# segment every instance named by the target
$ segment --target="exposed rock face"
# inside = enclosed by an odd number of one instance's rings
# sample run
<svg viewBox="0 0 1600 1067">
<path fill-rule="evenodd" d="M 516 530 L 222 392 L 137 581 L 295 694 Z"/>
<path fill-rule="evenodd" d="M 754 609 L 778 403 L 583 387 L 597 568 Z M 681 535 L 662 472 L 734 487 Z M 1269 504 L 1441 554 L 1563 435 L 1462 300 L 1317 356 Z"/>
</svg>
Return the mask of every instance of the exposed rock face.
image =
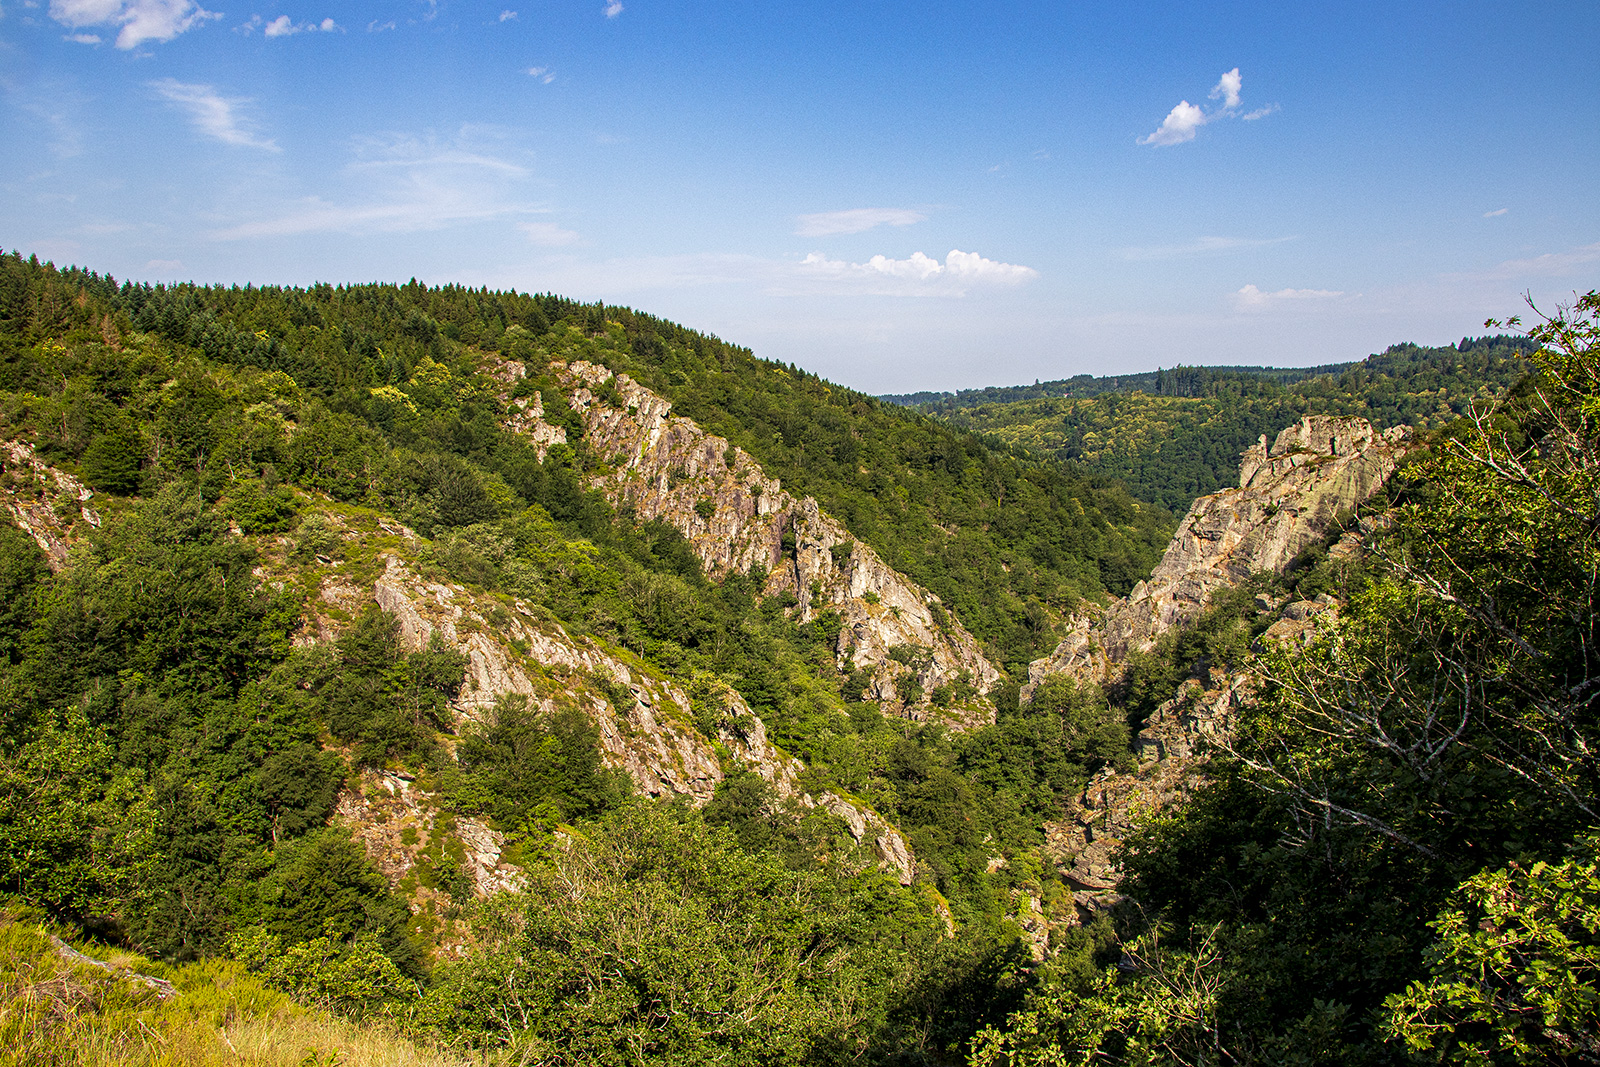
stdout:
<svg viewBox="0 0 1600 1067">
<path fill-rule="evenodd" d="M 1364 419 L 1314 416 L 1281 432 L 1269 450 L 1264 437 L 1244 453 L 1239 487 L 1196 499 L 1153 576 L 1095 620 L 1083 615 L 1049 657 L 1032 663 L 1025 697 L 1046 678 L 1059 673 L 1095 683 L 1110 679 L 1131 652 L 1151 649 L 1163 632 L 1193 622 L 1215 590 L 1238 584 L 1257 571 L 1283 571 L 1299 552 L 1321 541 L 1339 518 L 1370 498 L 1393 471 L 1409 442 L 1409 429 L 1401 426 L 1378 436 Z M 1073 888 L 1080 916 L 1117 902 L 1120 877 L 1114 854 L 1137 817 L 1177 801 L 1201 782 L 1207 743 L 1228 736 L 1234 712 L 1250 695 L 1253 678 L 1248 674 L 1227 677 L 1214 673 L 1206 678 L 1191 678 L 1151 715 L 1134 743 L 1140 765 L 1135 773 L 1104 771 L 1069 805 L 1065 819 L 1046 825 L 1047 850 Z M 1278 614 L 1257 644 L 1303 645 L 1337 616 L 1337 605 L 1327 595 L 1287 604 L 1258 599 L 1258 612 Z M 1364 519 L 1358 531 L 1345 534 L 1330 554 L 1345 555 L 1359 551 L 1361 538 L 1381 523 Z"/>
<path fill-rule="evenodd" d="M 394 552 L 383 552 L 384 573 L 374 581 L 359 581 L 323 557 L 329 570 L 321 580 L 296 644 L 328 643 L 337 637 L 341 623 L 371 600 L 397 619 L 407 651 L 424 648 L 434 633 L 468 657 L 466 680 L 454 708 L 463 721 L 478 720 L 504 694 L 520 694 L 539 704 L 576 700 L 597 721 L 605 763 L 626 771 L 640 792 L 654 797 L 685 796 L 698 806 L 708 802 L 726 772 L 715 746 L 720 745 L 733 765 L 763 777 L 779 800 L 836 814 L 903 884 L 910 884 L 916 872 L 915 859 L 900 833 L 875 812 L 835 793 L 809 794 L 798 786 L 803 765 L 769 742 L 764 724 L 737 692 L 725 688 L 720 695 L 726 707 L 714 738 L 704 737 L 692 722 L 690 697 L 668 679 L 631 665 L 587 639 L 575 639 L 538 609 L 523 603 L 483 602 L 459 585 L 424 581 Z M 98 528 L 101 519 L 87 504 L 94 494 L 74 478 L 40 461 L 25 442 L 0 442 L 0 504 L 13 522 L 36 538 L 56 571 L 65 566 L 79 521 Z M 499 860 L 500 837 L 479 820 L 459 819 L 450 831 L 465 849 L 466 866 L 480 892 L 494 892 L 512 885 Z M 338 811 L 366 843 L 376 862 L 398 880 L 410 871 L 412 849 L 394 850 L 384 832 L 373 830 L 372 782 L 341 797 Z M 376 783 L 406 810 L 428 808 L 427 798 L 397 775 Z M 406 527 L 379 521 L 381 534 L 412 544 L 419 539 Z M 334 516 L 329 523 L 349 542 L 362 536 Z M 256 577 L 272 581 L 271 566 L 256 566 Z"/>
<path fill-rule="evenodd" d="M 436 924 L 437 955 L 447 958 L 464 954 L 468 933 L 465 925 L 452 918 L 451 897 L 437 885 L 438 875 L 454 865 L 466 875 L 474 895 L 484 896 L 525 886 L 523 871 L 502 859 L 504 836 L 476 818 L 451 817 L 441 812 L 435 796 L 418 786 L 409 775 L 368 770 L 338 797 L 334 817 L 345 824 L 392 886 L 402 887 L 415 917 Z"/>
<path fill-rule="evenodd" d="M 80 520 L 95 528 L 101 524 L 97 514 L 88 504 L 94 494 L 77 479 L 43 462 L 26 443 L 19 441 L 0 442 L 0 502 L 11 521 L 34 538 L 46 555 L 48 565 L 54 571 L 59 571 L 65 566 L 70 546 L 70 528 Z"/>
<path fill-rule="evenodd" d="M 631 380 L 592 363 L 552 364 L 552 371 L 570 390 L 571 406 L 584 417 L 586 440 L 612 466 L 593 475 L 591 483 L 616 504 L 630 506 L 644 519 L 659 519 L 675 527 L 688 539 L 708 573 L 718 575 L 760 567 L 768 573 L 767 594 L 793 593 L 801 622 L 828 610 L 837 611 L 843 623 L 836 651 L 839 670 L 872 669 L 869 697 L 889 703 L 900 703 L 903 690 L 925 694 L 909 702 L 905 713 L 920 719 L 936 712 L 927 697 L 937 686 L 970 687 L 974 697 L 942 714 L 960 727 L 993 721 L 994 707 L 981 696 L 1001 678 L 967 631 L 940 604 L 938 598 L 897 572 L 808 498 L 796 499 L 744 452 L 687 419 L 671 415 L 671 402 Z M 901 680 L 915 677 L 916 690 Z"/>
<path fill-rule="evenodd" d="M 1031 664 L 1027 696 L 1043 677 L 1064 672 L 1082 680 L 1105 681 L 1132 651 L 1149 651 L 1164 632 L 1195 620 L 1214 590 L 1239 584 L 1257 571 L 1283 571 L 1298 553 L 1320 541 L 1342 513 L 1350 512 L 1373 495 L 1393 471 L 1410 440 L 1409 427 L 1397 427 L 1377 435 L 1365 418 L 1309 416 L 1281 432 L 1269 450 L 1264 437 L 1244 453 L 1240 486 L 1196 499 L 1157 568 L 1123 600 L 1114 601 L 1098 620 L 1083 616 L 1050 656 Z"/>
<path fill-rule="evenodd" d="M 512 401 L 507 426 L 533 440 L 539 459 L 543 460 L 552 446 L 567 443 L 566 429 L 544 422 L 544 409 L 541 395 L 537 392 L 530 398 L 520 398 Z"/>
<path fill-rule="evenodd" d="M 625 662 L 587 639 L 574 639 L 559 625 L 518 600 L 511 611 L 486 609 L 461 587 L 424 581 L 393 555 L 386 557 L 386 572 L 372 585 L 370 597 L 397 619 L 407 651 L 424 648 L 435 633 L 469 658 L 466 679 L 455 707 L 465 720 L 479 719 L 504 694 L 519 694 L 546 707 L 575 698 L 598 725 L 606 764 L 626 771 L 640 792 L 656 797 L 685 795 L 698 806 L 709 801 L 726 772 L 713 743 L 720 744 L 736 766 L 763 777 L 779 800 L 827 810 L 843 819 L 856 839 L 868 843 L 882 864 L 908 885 L 916 864 L 901 834 L 874 812 L 830 792 L 815 797 L 799 788 L 803 765 L 771 744 L 762 721 L 736 691 L 724 689 L 718 694 L 725 707 L 714 739 L 703 736 L 693 724 L 690 697 L 673 682 Z M 355 592 L 357 599 L 341 606 L 358 609 L 361 592 L 336 580 L 324 584 L 324 600 L 331 590 Z"/>
</svg>

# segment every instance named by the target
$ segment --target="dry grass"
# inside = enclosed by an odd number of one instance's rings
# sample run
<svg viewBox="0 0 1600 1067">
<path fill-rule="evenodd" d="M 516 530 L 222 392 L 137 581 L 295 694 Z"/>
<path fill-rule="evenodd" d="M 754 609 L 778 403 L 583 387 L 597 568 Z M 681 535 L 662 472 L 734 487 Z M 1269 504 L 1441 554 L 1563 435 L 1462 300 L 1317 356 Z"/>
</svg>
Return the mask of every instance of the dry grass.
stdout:
<svg viewBox="0 0 1600 1067">
<path fill-rule="evenodd" d="M 486 1067 L 486 1062 L 419 1046 L 382 1022 L 355 1023 L 302 1007 L 262 985 L 231 961 L 209 961 L 172 969 L 125 953 L 95 955 L 122 970 L 170 979 L 178 993 L 163 1000 L 152 990 L 115 972 L 64 959 L 47 934 L 35 926 L 0 918 L 0 1067 L 378 1067 Z"/>
</svg>

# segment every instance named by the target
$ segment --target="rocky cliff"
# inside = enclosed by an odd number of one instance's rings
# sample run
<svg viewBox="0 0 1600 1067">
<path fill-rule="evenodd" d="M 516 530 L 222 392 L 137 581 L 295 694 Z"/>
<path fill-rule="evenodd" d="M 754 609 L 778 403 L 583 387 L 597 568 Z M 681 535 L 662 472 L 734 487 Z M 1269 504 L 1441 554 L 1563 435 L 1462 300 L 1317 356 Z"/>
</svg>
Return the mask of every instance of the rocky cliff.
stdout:
<svg viewBox="0 0 1600 1067">
<path fill-rule="evenodd" d="M 609 465 L 591 475 L 591 484 L 616 504 L 632 507 L 641 518 L 666 521 L 688 538 L 706 571 L 715 575 L 758 568 L 767 574 L 766 594 L 795 596 L 797 621 L 807 622 L 830 610 L 841 619 L 835 662 L 841 673 L 868 670 L 867 697 L 918 720 L 936 715 L 961 728 L 993 721 L 994 706 L 983 696 L 1001 677 L 967 631 L 934 596 L 887 565 L 869 545 L 859 542 L 811 498 L 795 498 L 740 448 L 671 412 L 671 402 L 628 378 L 582 361 L 551 366 L 585 424 L 585 440 Z M 557 430 L 524 408 L 517 409 L 508 424 L 538 442 L 555 440 Z M 510 381 L 517 371 L 503 369 L 497 377 Z"/>
<path fill-rule="evenodd" d="M 89 502 L 95 495 L 76 478 L 43 462 L 26 442 L 0 441 L 0 505 L 11 521 L 31 536 L 44 552 L 51 570 L 60 571 L 65 565 L 74 535 L 73 528 L 81 521 L 91 527 L 99 527 L 101 519 Z"/>
<path fill-rule="evenodd" d="M 1409 427 L 1396 427 L 1378 435 L 1364 418 L 1308 415 L 1279 434 L 1269 449 L 1264 436 L 1243 455 L 1239 486 L 1196 499 L 1151 577 L 1098 613 L 1077 616 L 1069 634 L 1048 657 L 1031 663 L 1027 696 L 1043 677 L 1063 673 L 1085 681 L 1107 681 L 1132 651 L 1150 651 L 1162 633 L 1195 620 L 1214 591 L 1238 584 L 1257 571 L 1282 572 L 1301 551 L 1320 542 L 1340 517 L 1349 515 L 1381 487 L 1410 443 Z"/>
<path fill-rule="evenodd" d="M 809 793 L 799 785 L 803 765 L 769 742 L 764 724 L 735 690 L 714 685 L 715 729 L 708 737 L 697 723 L 690 697 L 679 685 L 625 653 L 570 634 L 535 605 L 474 593 L 462 585 L 430 579 L 418 571 L 425 544 L 412 531 L 364 509 L 346 507 L 321 498 L 302 498 L 307 511 L 319 508 L 343 548 L 294 563 L 290 537 L 256 537 L 258 578 L 276 584 L 290 582 L 311 590 L 297 644 L 331 643 L 368 602 L 396 617 L 407 652 L 425 647 L 434 633 L 468 658 L 465 684 L 454 704 L 458 730 L 469 728 L 506 695 L 519 695 L 542 705 L 576 703 L 598 724 L 604 763 L 626 772 L 639 792 L 653 797 L 685 797 L 697 806 L 707 803 L 726 774 L 743 769 L 764 778 L 779 801 L 831 813 L 897 880 L 910 885 L 916 871 L 915 859 L 900 833 L 870 808 L 833 792 Z M 436 942 L 448 952 L 455 943 L 440 927 L 447 899 L 416 873 L 443 853 L 453 856 L 479 895 L 519 885 L 521 873 L 503 859 L 503 836 L 478 819 L 448 817 L 425 788 L 401 773 L 367 772 L 340 796 L 336 812 L 395 885 L 404 889 L 418 920 L 435 926 Z M 95 495 L 75 478 L 41 461 L 25 442 L 0 442 L 0 509 L 41 546 L 52 569 L 64 568 L 79 534 L 102 521 L 89 502 Z M 530 424 L 543 413 L 528 404 Z"/>
<path fill-rule="evenodd" d="M 1411 442 L 1405 426 L 1377 435 L 1364 419 L 1314 416 L 1282 431 L 1269 448 L 1264 437 L 1243 454 L 1239 487 L 1196 499 L 1152 577 L 1097 616 L 1079 616 L 1070 634 L 1048 658 L 1033 662 L 1024 696 L 1051 675 L 1065 674 L 1080 681 L 1103 682 L 1114 679 L 1130 652 L 1151 650 L 1163 633 L 1194 621 L 1216 590 L 1239 584 L 1261 570 L 1282 573 L 1300 552 L 1320 542 L 1382 486 Z M 1120 877 L 1113 857 L 1124 836 L 1141 814 L 1170 804 L 1193 790 L 1202 777 L 1207 744 L 1227 735 L 1234 711 L 1250 697 L 1253 680 L 1249 672 L 1229 676 L 1214 672 L 1191 678 L 1149 717 L 1135 742 L 1139 769 L 1128 774 L 1105 769 L 1069 806 L 1064 818 L 1046 826 L 1047 850 L 1074 891 L 1080 911 L 1089 912 L 1115 901 Z M 1259 642 L 1301 644 L 1337 617 L 1337 605 L 1325 594 L 1313 600 L 1282 603 L 1263 597 L 1257 600 L 1257 617 L 1271 620 Z M 1362 536 L 1378 525 L 1370 520 L 1343 536 L 1330 555 L 1358 552 Z"/>
<path fill-rule="evenodd" d="M 371 584 L 352 582 L 345 572 L 332 568 L 319 582 L 319 603 L 335 610 L 308 612 L 306 640 L 328 641 L 337 634 L 339 618 L 353 615 L 370 599 L 397 619 L 406 651 L 422 649 L 435 634 L 468 657 L 466 680 L 454 706 L 463 724 L 481 718 L 504 696 L 517 695 L 544 706 L 576 701 L 598 725 L 605 763 L 626 771 L 640 792 L 655 797 L 685 796 L 698 806 L 710 800 L 719 782 L 733 769 L 747 770 L 767 780 L 778 800 L 832 812 L 906 885 L 913 879 L 914 859 L 900 834 L 873 811 L 833 793 L 811 794 L 800 789 L 801 763 L 770 744 L 764 724 L 735 690 L 718 686 L 715 736 L 708 737 L 697 728 L 691 698 L 680 686 L 625 653 L 607 650 L 590 638 L 576 638 L 534 605 L 476 596 L 462 586 L 423 579 L 405 559 L 406 530 L 396 551 L 392 530 L 380 526 L 374 535 L 352 521 L 343 525 L 351 556 L 363 554 L 356 542 L 369 538 L 384 570 Z"/>
</svg>

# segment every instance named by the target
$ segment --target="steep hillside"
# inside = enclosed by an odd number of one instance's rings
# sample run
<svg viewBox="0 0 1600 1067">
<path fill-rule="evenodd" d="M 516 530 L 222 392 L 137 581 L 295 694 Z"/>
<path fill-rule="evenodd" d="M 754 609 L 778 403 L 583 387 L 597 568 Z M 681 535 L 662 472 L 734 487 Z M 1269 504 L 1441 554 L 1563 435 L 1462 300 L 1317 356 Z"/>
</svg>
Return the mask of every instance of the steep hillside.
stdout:
<svg viewBox="0 0 1600 1067">
<path fill-rule="evenodd" d="M 1020 1013 L 978 1038 L 974 1067 L 1027 1067 L 1118 1058 L 1131 1049 L 1157 1049 L 1156 1062 L 1588 1063 L 1600 1052 L 1596 957 L 1600 912 L 1596 690 L 1596 399 L 1600 392 L 1600 295 L 1592 292 L 1535 326 L 1534 373 L 1499 401 L 1410 444 L 1337 420 L 1309 419 L 1246 458 L 1239 487 L 1197 501 L 1171 551 L 1145 588 L 1039 667 L 1038 695 L 1112 666 L 1114 698 L 1139 727 L 1137 771 L 1101 773 L 1052 831 L 1051 849 L 1083 897 L 1128 923 L 1121 959 L 1096 982 L 1046 981 Z M 1164 606 L 1186 615 L 1184 588 L 1213 586 L 1209 600 L 1187 629 L 1160 631 Z M 1366 514 L 1338 517 L 1388 472 L 1387 485 Z M 1281 519 L 1307 491 L 1326 498 Z"/>
<path fill-rule="evenodd" d="M 797 495 L 809 496 L 885 560 L 955 610 L 995 662 L 1019 677 L 1028 661 L 1053 644 L 1052 626 L 1081 599 L 1126 591 L 1154 564 L 1171 528 L 1171 515 L 1140 503 L 1115 483 L 1015 459 L 972 436 L 789 367 L 756 359 L 746 350 L 626 308 L 579 304 L 557 297 L 409 285 L 285 288 L 120 287 L 110 279 L 78 271 L 63 290 L 94 298 L 97 320 L 89 325 L 71 297 L 36 291 L 25 270 L 12 269 L 0 281 L 0 314 L 16 322 L 19 335 L 34 340 L 78 326 L 86 335 L 131 328 L 192 348 L 218 363 L 285 373 L 305 395 L 340 413 L 370 419 L 399 444 L 453 453 L 496 470 L 520 496 L 531 492 L 495 453 L 495 436 L 480 398 L 452 395 L 448 420 L 433 410 L 444 399 L 415 373 L 424 359 L 451 368 L 469 352 L 495 352 L 525 364 L 534 380 L 548 361 L 587 361 L 625 374 L 673 402 L 678 413 L 744 450 Z M 413 525 L 429 533 L 429 518 L 418 515 Z"/>
<path fill-rule="evenodd" d="M 478 1012 L 468 991 L 502 960 L 505 908 L 543 917 L 576 880 L 633 899 L 658 876 L 664 911 L 638 929 L 648 939 L 713 928 L 756 939 L 702 946 L 728 967 L 730 988 L 759 980 L 772 922 L 795 936 L 795 968 L 820 944 L 835 962 L 792 988 L 811 1008 L 785 1017 L 807 1028 L 794 1056 L 840 1026 L 882 1053 L 957 1045 L 1015 1001 L 1031 958 L 1019 937 L 1073 900 L 1039 858 L 1045 821 L 1097 768 L 1124 757 L 1126 732 L 1100 699 L 1025 707 L 962 614 L 740 445 L 679 414 L 677 402 L 598 362 L 632 360 L 625 332 L 578 309 L 540 333 L 506 326 L 498 349 L 457 340 L 420 310 L 438 295 L 419 286 L 342 292 L 145 291 L 8 257 L 0 265 L 0 498 L 14 525 L 0 535 L 0 698 L 5 701 L 0 832 L 10 844 L 0 876 L 20 903 L 172 960 L 232 953 L 304 993 L 306 952 L 384 964 L 428 1001 L 426 1030 L 467 1046 L 528 1037 Z M 1119 496 L 996 456 L 967 439 L 995 493 L 966 503 L 1003 526 L 1023 485 L 1058 490 L 1082 529 L 1132 545 L 1149 532 L 1115 526 L 1087 504 L 1121 500 L 1140 522 L 1155 514 Z M 1014 972 L 1010 994 L 974 1002 L 966 983 L 993 966 Z M 918 420 L 887 420 L 906 446 L 961 439 Z M 562 301 L 470 294 L 472 303 L 534 312 Z M 681 947 L 665 950 L 653 981 L 690 981 Z M 1020 650 L 1049 639 L 1052 610 L 1039 603 Z M 1003 619 L 1006 587 L 962 593 Z M 570 993 L 550 993 L 556 1025 L 575 1025 Z M 1040 581 L 1041 569 L 986 560 L 999 574 Z M 221 323 L 254 299 L 250 332 Z M 583 918 L 604 893 L 556 909 Z M 714 1010 L 693 1040 L 720 1032 Z M 999 536 L 979 525 L 952 540 Z M 758 923 L 747 909 L 788 909 Z"/>
<path fill-rule="evenodd" d="M 1311 584 L 1292 598 L 1281 587 L 1292 566 L 1308 566 L 1307 554 L 1323 548 L 1336 562 L 1358 556 L 1387 516 L 1381 491 L 1415 442 L 1410 427 L 1395 427 L 1379 435 L 1365 419 L 1309 415 L 1278 434 L 1270 447 L 1264 438 L 1243 455 L 1236 486 L 1195 500 L 1152 577 L 1102 611 L 1080 615 L 1068 637 L 1048 656 L 1032 663 L 1025 698 L 1064 679 L 1108 687 L 1119 695 L 1140 730 L 1133 744 L 1141 765 L 1134 771 L 1105 770 L 1068 808 L 1068 818 L 1049 826 L 1050 851 L 1073 886 L 1102 903 L 1121 878 L 1113 858 L 1137 819 L 1161 807 L 1174 805 L 1198 786 L 1209 745 L 1232 730 L 1233 711 L 1248 700 L 1257 679 L 1246 669 L 1247 649 L 1216 638 L 1244 616 L 1255 644 L 1303 643 L 1311 630 L 1337 618 L 1336 599 L 1324 593 L 1311 600 Z M 1358 521 L 1358 512 L 1377 496 L 1373 515 Z M 1150 668 L 1170 659 L 1166 678 Z"/>
<path fill-rule="evenodd" d="M 1427 429 L 1462 416 L 1473 399 L 1498 395 L 1528 372 L 1526 340 L 1496 335 L 1436 348 L 1399 344 L 1359 362 L 1295 371 L 1260 368 L 1176 368 L 1146 374 L 1097 379 L 1085 377 L 1015 389 L 972 390 L 923 402 L 918 409 L 1038 456 L 1048 456 L 1088 472 L 1121 479 L 1135 495 L 1181 513 L 1194 498 L 1230 484 L 1240 454 L 1263 434 L 1272 435 L 1304 414 L 1365 417 L 1380 429 L 1402 424 Z"/>
</svg>

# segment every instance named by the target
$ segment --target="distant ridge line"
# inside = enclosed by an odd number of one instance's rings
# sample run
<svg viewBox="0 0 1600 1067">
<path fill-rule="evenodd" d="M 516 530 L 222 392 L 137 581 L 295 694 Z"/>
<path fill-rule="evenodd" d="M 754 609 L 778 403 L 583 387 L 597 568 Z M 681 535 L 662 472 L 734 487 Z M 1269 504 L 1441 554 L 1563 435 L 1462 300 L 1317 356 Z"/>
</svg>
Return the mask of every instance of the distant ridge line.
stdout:
<svg viewBox="0 0 1600 1067">
<path fill-rule="evenodd" d="M 1191 396 L 1205 395 L 1205 387 L 1221 380 L 1245 378 L 1264 380 L 1283 387 L 1324 375 L 1338 375 L 1394 353 L 1424 348 L 1406 341 L 1363 359 L 1298 368 L 1249 365 L 1221 365 L 1193 366 L 1180 363 L 1171 368 L 1111 376 L 1077 375 L 1070 378 L 1012 386 L 995 386 L 949 391 L 923 391 L 901 394 L 879 394 L 879 401 L 914 408 L 936 407 L 946 411 L 993 403 L 1000 404 L 1050 398 L 1084 398 L 1107 393 L 1142 391 L 1158 395 Z M 1463 337 L 1461 341 L 1442 348 L 1452 348 L 1464 354 L 1476 348 L 1506 344 L 1532 349 L 1526 338 L 1514 335 L 1488 335 L 1477 338 Z"/>
</svg>

